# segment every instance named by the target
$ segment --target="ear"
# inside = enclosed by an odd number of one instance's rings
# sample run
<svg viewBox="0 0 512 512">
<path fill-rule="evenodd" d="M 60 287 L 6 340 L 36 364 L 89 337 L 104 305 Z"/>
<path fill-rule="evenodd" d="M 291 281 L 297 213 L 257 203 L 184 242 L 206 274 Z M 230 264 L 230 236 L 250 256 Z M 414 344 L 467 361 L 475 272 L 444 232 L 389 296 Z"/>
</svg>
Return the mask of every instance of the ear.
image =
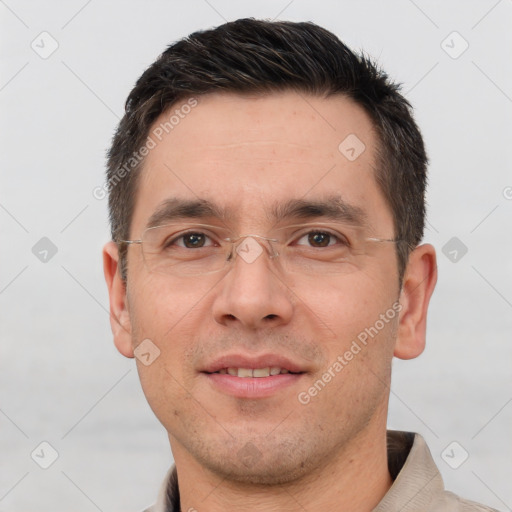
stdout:
<svg viewBox="0 0 512 512">
<path fill-rule="evenodd" d="M 119 269 L 119 255 L 117 245 L 111 241 L 106 244 L 103 249 L 103 262 L 104 274 L 109 294 L 110 310 L 110 321 L 114 339 L 114 343 L 119 352 L 125 356 L 130 358 L 134 357 L 131 332 L 131 324 L 127 302 L 126 287 L 121 277 Z"/>
<path fill-rule="evenodd" d="M 403 359 L 411 359 L 420 355 L 425 348 L 426 336 L 426 324 L 428 305 L 437 281 L 437 272 L 436 255 L 434 247 L 429 244 L 423 244 L 411 252 L 405 272 L 400 298 L 401 310 L 396 344 L 395 345 L 394 356 Z"/>
</svg>

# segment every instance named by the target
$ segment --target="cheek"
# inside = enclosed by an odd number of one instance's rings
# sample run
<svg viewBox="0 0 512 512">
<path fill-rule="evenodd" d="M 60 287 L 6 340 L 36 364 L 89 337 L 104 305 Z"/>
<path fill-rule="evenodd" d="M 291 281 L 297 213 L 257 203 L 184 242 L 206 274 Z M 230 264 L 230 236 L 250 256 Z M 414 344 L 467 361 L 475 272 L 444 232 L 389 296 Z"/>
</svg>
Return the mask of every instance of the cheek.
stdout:
<svg viewBox="0 0 512 512">
<path fill-rule="evenodd" d="M 161 274 L 150 274 L 142 271 L 140 275 L 133 283 L 133 290 L 137 290 L 131 296 L 131 316 L 140 329 L 147 331 L 154 331 L 156 335 L 160 335 L 187 324 L 204 302 L 208 300 L 208 287 L 200 282 L 192 282 L 188 280 L 182 280 Z"/>
<path fill-rule="evenodd" d="M 151 408 L 164 425 L 174 421 L 174 410 L 182 409 L 189 398 L 187 390 L 192 391 L 194 386 L 194 374 L 187 360 L 187 351 L 197 337 L 199 327 L 204 319 L 205 302 L 208 298 L 207 290 L 156 274 L 143 276 L 133 283 L 135 292 L 130 303 L 130 314 L 132 321 L 132 338 L 135 347 L 144 340 L 151 340 L 159 355 L 148 365 L 137 359 L 137 368 L 144 393 Z"/>
<path fill-rule="evenodd" d="M 146 366 L 138 361 L 137 368 L 142 389 L 148 403 L 155 415 L 166 428 L 176 422 L 179 411 L 190 406 L 190 394 L 186 390 L 186 385 L 182 384 L 182 376 L 178 373 L 179 365 L 171 368 L 163 353 L 159 358 L 154 361 L 150 366 Z"/>
<path fill-rule="evenodd" d="M 211 311 L 213 296 L 212 284 L 199 281 L 183 280 L 159 274 L 146 274 L 133 281 L 133 290 L 137 291 L 131 294 L 130 307 L 130 316 L 132 323 L 132 339 L 135 346 L 145 339 L 149 339 L 161 350 L 157 361 L 164 363 L 167 369 L 182 380 L 187 381 L 194 375 L 187 359 L 188 350 L 194 346 L 207 321 L 207 312 Z"/>
<path fill-rule="evenodd" d="M 309 284 L 294 289 L 294 293 L 299 299 L 297 303 L 298 315 L 304 315 L 312 319 L 319 327 L 323 326 L 336 344 L 343 345 L 343 342 L 357 336 L 359 332 L 372 325 L 392 306 L 394 295 L 389 293 L 391 284 L 389 279 L 384 279 L 375 274 L 356 272 L 348 275 L 340 276 L 321 282 L 312 280 Z"/>
<path fill-rule="evenodd" d="M 315 389 L 310 388 L 309 392 L 318 406 L 328 410 L 332 408 L 332 414 L 342 417 L 353 412 L 375 409 L 382 401 L 389 389 L 394 340 L 398 315 L 393 318 L 389 315 L 384 322 L 379 315 L 370 315 L 362 319 L 347 318 L 346 326 L 339 324 L 343 331 L 329 347 L 329 361 L 312 380 Z"/>
</svg>

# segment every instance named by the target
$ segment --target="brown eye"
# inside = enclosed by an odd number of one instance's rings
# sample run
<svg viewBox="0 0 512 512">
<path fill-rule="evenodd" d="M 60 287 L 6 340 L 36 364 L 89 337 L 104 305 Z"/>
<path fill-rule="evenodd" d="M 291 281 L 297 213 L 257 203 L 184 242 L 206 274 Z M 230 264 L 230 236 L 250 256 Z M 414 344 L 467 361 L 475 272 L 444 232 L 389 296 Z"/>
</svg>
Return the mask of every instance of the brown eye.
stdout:
<svg viewBox="0 0 512 512">
<path fill-rule="evenodd" d="M 325 247 L 330 245 L 332 235 L 328 233 L 322 232 L 313 232 L 308 234 L 308 242 L 314 247 Z"/>
<path fill-rule="evenodd" d="M 205 243 L 206 237 L 204 234 L 200 233 L 189 233 L 181 237 L 183 240 L 183 245 L 188 248 L 192 248 L 203 247 Z"/>
<path fill-rule="evenodd" d="M 204 233 L 200 232 L 190 232 L 171 237 L 170 237 L 161 245 L 166 249 L 172 249 L 177 247 L 189 249 L 195 249 L 207 247 L 214 245 L 210 237 Z"/>
<path fill-rule="evenodd" d="M 303 246 L 311 248 L 322 248 L 329 247 L 337 245 L 347 245 L 343 238 L 341 234 L 339 236 L 333 233 L 327 231 L 313 230 L 302 234 L 297 240 L 296 244 L 299 246 Z"/>
</svg>

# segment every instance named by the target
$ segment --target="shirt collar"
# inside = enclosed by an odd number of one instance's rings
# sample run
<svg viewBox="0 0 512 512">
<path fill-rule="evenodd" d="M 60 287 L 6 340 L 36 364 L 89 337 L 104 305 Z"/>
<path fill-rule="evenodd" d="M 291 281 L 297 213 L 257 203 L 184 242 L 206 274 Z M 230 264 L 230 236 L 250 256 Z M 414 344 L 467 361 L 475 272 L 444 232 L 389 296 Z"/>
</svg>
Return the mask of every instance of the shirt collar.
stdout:
<svg viewBox="0 0 512 512">
<path fill-rule="evenodd" d="M 406 444 L 406 436 L 411 434 L 394 431 L 388 431 L 388 463 L 392 477 L 394 477 L 391 467 L 391 461 L 394 456 L 398 458 L 402 457 L 403 463 L 391 487 L 386 494 L 372 512 L 387 512 L 391 510 L 399 510 L 403 512 L 411 512 L 421 510 L 426 510 L 426 506 L 431 503 L 434 498 L 444 491 L 444 483 L 425 441 L 419 434 L 414 434 L 412 445 L 408 450 Z"/>
</svg>

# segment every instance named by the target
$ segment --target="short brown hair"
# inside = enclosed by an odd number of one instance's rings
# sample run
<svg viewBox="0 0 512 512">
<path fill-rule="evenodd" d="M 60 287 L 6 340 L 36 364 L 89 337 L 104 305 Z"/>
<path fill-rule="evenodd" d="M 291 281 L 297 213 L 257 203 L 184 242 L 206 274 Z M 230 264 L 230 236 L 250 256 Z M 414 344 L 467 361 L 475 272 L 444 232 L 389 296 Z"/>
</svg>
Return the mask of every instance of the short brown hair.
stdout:
<svg viewBox="0 0 512 512">
<path fill-rule="evenodd" d="M 190 97 L 214 92 L 253 93 L 267 93 L 289 90 L 323 96 L 341 94 L 351 99 L 365 110 L 372 120 L 379 139 L 377 158 L 376 180 L 393 214 L 396 238 L 406 242 L 397 244 L 398 269 L 401 284 L 410 251 L 421 241 L 424 229 L 427 156 L 421 134 L 412 116 L 410 103 L 399 93 L 399 85 L 392 82 L 367 56 L 355 54 L 332 33 L 310 22 L 263 21 L 250 18 L 226 23 L 214 29 L 196 32 L 172 45 L 144 72 L 127 98 L 124 115 L 114 136 L 108 155 L 107 177 L 112 238 L 118 242 L 129 237 L 138 175 L 144 162 L 140 152 L 156 119 L 178 102 Z M 122 277 L 126 280 L 126 247 L 120 244 L 120 268 Z M 133 165 L 126 167 L 129 159 Z"/>
</svg>

